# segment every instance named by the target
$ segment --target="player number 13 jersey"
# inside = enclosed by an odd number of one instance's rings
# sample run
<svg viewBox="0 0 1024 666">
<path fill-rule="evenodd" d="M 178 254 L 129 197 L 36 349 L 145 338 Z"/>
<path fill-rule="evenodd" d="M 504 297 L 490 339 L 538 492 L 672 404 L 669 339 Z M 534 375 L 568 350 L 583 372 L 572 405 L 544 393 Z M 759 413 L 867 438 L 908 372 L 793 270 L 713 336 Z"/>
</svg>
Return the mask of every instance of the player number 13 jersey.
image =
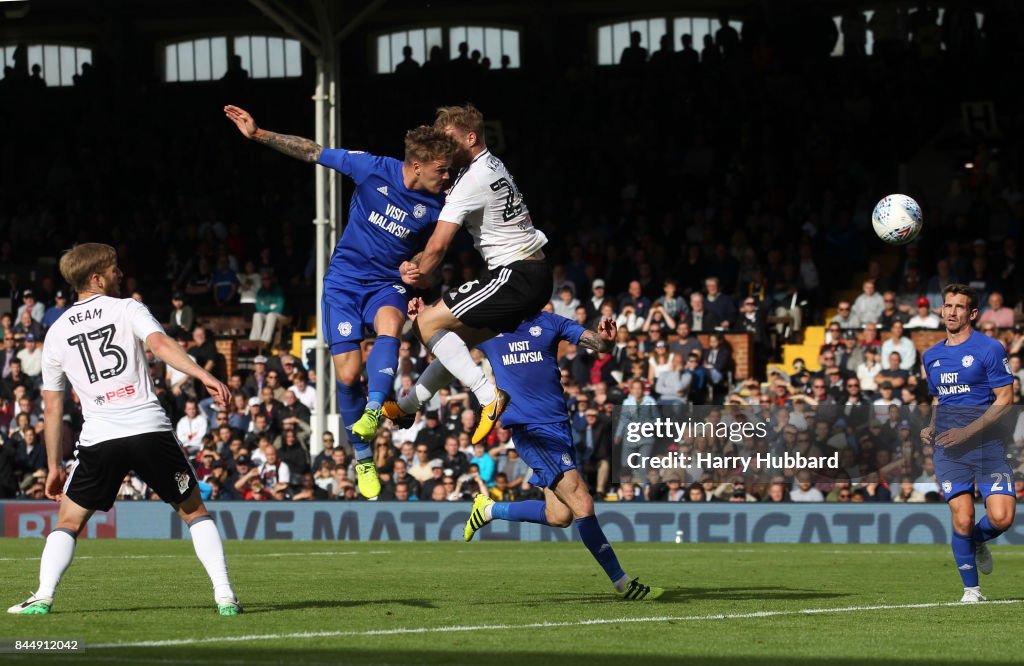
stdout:
<svg viewBox="0 0 1024 666">
<path fill-rule="evenodd" d="M 141 341 L 163 329 L 144 305 L 134 300 L 97 296 L 72 305 L 54 324 L 46 334 L 43 351 L 43 390 L 64 392 L 68 380 L 77 394 L 82 405 L 84 424 L 78 445 L 89 446 L 107 440 L 170 429 L 169 420 L 158 402 Z"/>
</svg>

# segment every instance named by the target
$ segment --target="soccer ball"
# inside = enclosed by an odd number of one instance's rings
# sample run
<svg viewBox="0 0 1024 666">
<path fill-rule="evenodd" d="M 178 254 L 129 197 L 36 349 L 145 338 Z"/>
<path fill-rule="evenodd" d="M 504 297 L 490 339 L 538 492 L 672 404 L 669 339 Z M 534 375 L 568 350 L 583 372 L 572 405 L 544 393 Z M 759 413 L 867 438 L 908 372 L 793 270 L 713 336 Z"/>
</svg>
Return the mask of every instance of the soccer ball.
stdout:
<svg viewBox="0 0 1024 666">
<path fill-rule="evenodd" d="M 880 239 L 888 244 L 901 245 L 909 243 L 917 237 L 921 230 L 923 223 L 923 215 L 919 204 L 911 197 L 900 194 L 892 194 L 881 199 L 876 205 L 872 213 L 872 222 L 874 230 Z"/>
</svg>

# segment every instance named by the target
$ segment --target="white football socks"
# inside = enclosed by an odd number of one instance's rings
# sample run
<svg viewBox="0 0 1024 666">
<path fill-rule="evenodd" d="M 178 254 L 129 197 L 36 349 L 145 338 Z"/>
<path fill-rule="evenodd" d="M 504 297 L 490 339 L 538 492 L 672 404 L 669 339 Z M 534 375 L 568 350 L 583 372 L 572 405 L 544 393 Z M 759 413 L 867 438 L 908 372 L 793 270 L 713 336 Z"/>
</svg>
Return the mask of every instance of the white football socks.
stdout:
<svg viewBox="0 0 1024 666">
<path fill-rule="evenodd" d="M 62 528 L 55 530 L 48 535 L 41 558 L 40 564 L 39 587 L 34 596 L 38 598 L 53 599 L 56 588 L 64 573 L 71 564 L 77 543 L 76 538 Z"/>
<path fill-rule="evenodd" d="M 488 380 L 480 366 L 475 363 L 465 342 L 457 335 L 450 331 L 443 330 L 434 335 L 430 341 L 431 352 L 448 370 L 457 379 L 474 393 L 481 405 L 486 405 L 494 401 L 496 397 L 496 386 Z"/>
<path fill-rule="evenodd" d="M 192 541 L 196 554 L 203 565 L 214 587 L 214 595 L 216 600 L 232 600 L 236 598 L 229 581 L 226 560 L 220 535 L 215 523 L 210 516 L 206 515 L 194 520 L 189 526 Z"/>
</svg>

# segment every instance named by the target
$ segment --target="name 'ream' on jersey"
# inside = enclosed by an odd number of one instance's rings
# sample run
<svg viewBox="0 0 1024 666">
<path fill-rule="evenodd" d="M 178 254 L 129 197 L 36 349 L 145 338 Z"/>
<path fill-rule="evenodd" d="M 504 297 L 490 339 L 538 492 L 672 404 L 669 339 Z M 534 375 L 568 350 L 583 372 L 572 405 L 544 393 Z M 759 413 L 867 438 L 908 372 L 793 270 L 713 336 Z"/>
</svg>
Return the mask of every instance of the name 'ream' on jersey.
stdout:
<svg viewBox="0 0 1024 666">
<path fill-rule="evenodd" d="M 475 246 L 491 270 L 528 258 L 547 243 L 547 237 L 534 227 L 527 206 L 511 175 L 501 160 L 485 150 L 459 174 L 449 192 L 440 216 L 441 221 L 462 225 L 473 237 Z"/>
<path fill-rule="evenodd" d="M 150 334 L 164 330 L 145 306 L 135 300 L 97 296 L 72 305 L 49 329 L 43 345 L 43 390 L 64 392 L 69 381 L 82 405 L 84 424 L 78 445 L 87 447 L 107 440 L 170 429 L 169 420 L 157 400 L 145 356 L 143 342 Z"/>
</svg>

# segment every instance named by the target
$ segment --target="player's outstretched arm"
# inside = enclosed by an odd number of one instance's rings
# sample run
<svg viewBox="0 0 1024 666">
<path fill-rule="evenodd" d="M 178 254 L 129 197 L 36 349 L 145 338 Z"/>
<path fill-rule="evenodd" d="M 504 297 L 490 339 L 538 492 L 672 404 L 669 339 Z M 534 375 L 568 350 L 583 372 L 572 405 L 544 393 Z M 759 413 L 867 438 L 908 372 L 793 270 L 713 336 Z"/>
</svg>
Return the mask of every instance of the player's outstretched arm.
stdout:
<svg viewBox="0 0 1024 666">
<path fill-rule="evenodd" d="M 227 104 L 224 108 L 225 114 L 238 128 L 241 133 L 248 139 L 258 142 L 286 155 L 302 161 L 314 164 L 318 163 L 323 148 L 313 140 L 291 135 L 278 134 L 259 128 L 250 114 L 239 107 Z"/>
<path fill-rule="evenodd" d="M 63 493 L 63 489 L 66 479 L 66 474 L 63 463 L 63 435 L 64 395 L 62 391 L 53 391 L 43 390 L 44 408 L 44 433 L 48 467 L 45 489 L 45 495 L 52 500 L 59 501 Z"/>
<path fill-rule="evenodd" d="M 585 348 L 602 353 L 610 352 L 613 348 L 617 328 L 614 319 L 607 317 L 600 321 L 596 331 L 592 330 L 585 330 L 581 336 L 578 345 Z"/>
<path fill-rule="evenodd" d="M 230 399 L 230 391 L 227 386 L 218 380 L 211 374 L 192 360 L 178 344 L 164 333 L 157 332 L 149 335 L 145 341 L 156 356 L 169 365 L 203 383 L 209 393 L 222 408 L 226 407 Z"/>
<path fill-rule="evenodd" d="M 400 271 L 403 282 L 411 286 L 422 288 L 428 287 L 428 277 L 436 270 L 448 249 L 460 225 L 439 220 L 424 250 L 410 261 L 403 262 L 400 267 Z"/>
</svg>

